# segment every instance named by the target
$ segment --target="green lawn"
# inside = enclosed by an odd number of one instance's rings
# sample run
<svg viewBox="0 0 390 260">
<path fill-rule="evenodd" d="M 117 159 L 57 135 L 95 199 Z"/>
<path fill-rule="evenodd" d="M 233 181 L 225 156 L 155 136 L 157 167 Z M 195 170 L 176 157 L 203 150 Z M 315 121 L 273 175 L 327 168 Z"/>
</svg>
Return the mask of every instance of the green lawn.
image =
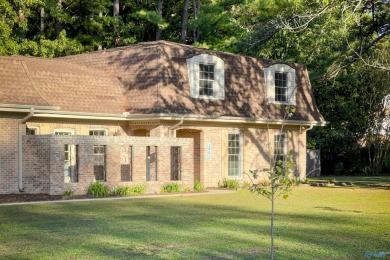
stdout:
<svg viewBox="0 0 390 260">
<path fill-rule="evenodd" d="M 0 206 L 0 258 L 5 259 L 267 259 L 269 251 L 269 202 L 244 190 L 229 194 L 180 197 L 166 197 L 154 199 L 121 200 L 36 204 L 12 206 Z M 366 251 L 378 252 L 390 250 L 390 191 L 382 189 L 321 188 L 302 186 L 295 189 L 289 199 L 277 201 L 276 230 L 276 259 L 366 259 L 364 255 Z"/>
<path fill-rule="evenodd" d="M 346 182 L 350 182 L 356 187 L 370 187 L 370 185 L 373 185 L 378 186 L 374 188 L 378 188 L 379 186 L 383 186 L 386 184 L 390 184 L 390 176 L 320 176 L 322 177 L 308 178 L 313 181 L 319 180 L 317 181 L 329 181 Z M 385 188 L 387 187 L 382 187 Z"/>
</svg>

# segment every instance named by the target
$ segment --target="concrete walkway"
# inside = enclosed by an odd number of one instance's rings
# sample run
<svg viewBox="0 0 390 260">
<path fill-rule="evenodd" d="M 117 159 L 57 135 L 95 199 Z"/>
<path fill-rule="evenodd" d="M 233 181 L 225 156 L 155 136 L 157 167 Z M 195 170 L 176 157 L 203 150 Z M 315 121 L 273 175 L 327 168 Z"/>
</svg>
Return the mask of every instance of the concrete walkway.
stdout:
<svg viewBox="0 0 390 260">
<path fill-rule="evenodd" d="M 54 203 L 64 203 L 73 202 L 96 201 L 118 200 L 141 199 L 156 198 L 179 197 L 194 196 L 211 195 L 226 194 L 230 194 L 236 192 L 236 190 L 226 190 L 215 189 L 211 190 L 206 190 L 203 192 L 199 192 L 183 193 L 161 194 L 154 194 L 137 196 L 117 197 L 102 198 L 82 199 L 76 199 L 60 200 L 38 201 L 26 202 L 22 202 L 8 203 L 0 204 L 0 206 L 19 205 L 37 204 Z"/>
</svg>

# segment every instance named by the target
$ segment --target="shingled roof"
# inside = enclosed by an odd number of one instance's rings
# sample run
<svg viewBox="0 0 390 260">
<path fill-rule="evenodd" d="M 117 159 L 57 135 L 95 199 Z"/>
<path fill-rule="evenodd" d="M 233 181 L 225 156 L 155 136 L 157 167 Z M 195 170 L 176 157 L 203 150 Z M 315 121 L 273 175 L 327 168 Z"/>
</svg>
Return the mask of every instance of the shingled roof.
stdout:
<svg viewBox="0 0 390 260">
<path fill-rule="evenodd" d="M 114 74 L 120 79 L 124 87 L 127 104 L 126 111 L 132 114 L 145 114 L 154 113 L 211 116 L 224 116 L 266 119 L 283 119 L 284 114 L 284 108 L 267 102 L 263 69 L 277 62 L 272 60 L 255 58 L 229 53 L 204 49 L 192 46 L 162 41 L 144 43 L 102 51 L 64 57 L 61 59 Z M 225 61 L 225 100 L 199 99 L 190 98 L 190 90 L 186 59 L 201 54 L 215 55 Z M 289 120 L 295 120 L 325 122 L 315 104 L 306 67 L 300 64 L 290 63 L 288 65 L 294 68 L 297 74 L 297 101 L 296 112 Z"/>
<path fill-rule="evenodd" d="M 95 112 L 143 114 L 189 115 L 218 117 L 222 116 L 264 119 L 282 119 L 284 114 L 284 108 L 267 102 L 263 69 L 277 62 L 271 60 L 255 58 L 163 41 L 156 41 L 83 54 L 64 57 L 51 60 L 36 58 L 10 57 L 1 57 L 0 62 L 0 67 L 7 66 L 3 61 L 7 59 L 18 73 L 8 70 L 0 69 L 0 85 L 5 78 L 15 86 L 22 83 L 30 88 L 22 88 L 16 87 L 12 92 L 10 87 L 4 92 L 24 94 L 32 96 L 37 104 L 47 104 L 53 106 L 60 106 L 62 110 L 85 112 Z M 198 54 L 207 54 L 217 56 L 225 61 L 225 100 L 220 100 L 191 98 L 186 60 Z M 308 74 L 305 65 L 288 63 L 296 70 L 297 100 L 296 112 L 289 120 L 298 120 L 324 122 L 323 118 L 316 107 L 312 94 Z M 5 97 L 13 102 L 30 103 L 28 98 L 18 100 L 19 95 Z M 6 103 L 4 99 L 0 96 L 0 103 Z M 15 82 L 23 78 L 23 83 Z"/>
<path fill-rule="evenodd" d="M 62 111 L 100 113 L 122 113 L 124 109 L 122 99 L 122 83 L 114 76 L 74 64 L 55 59 L 47 59 L 30 57 L 14 56 L 8 57 L 0 56 L 0 103 L 9 104 L 31 105 L 40 106 L 58 106 Z"/>
</svg>

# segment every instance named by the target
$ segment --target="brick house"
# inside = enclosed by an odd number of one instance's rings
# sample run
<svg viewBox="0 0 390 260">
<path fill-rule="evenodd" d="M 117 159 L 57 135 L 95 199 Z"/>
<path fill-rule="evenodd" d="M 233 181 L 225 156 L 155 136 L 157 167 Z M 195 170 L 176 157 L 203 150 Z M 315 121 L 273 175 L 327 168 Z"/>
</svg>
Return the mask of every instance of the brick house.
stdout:
<svg viewBox="0 0 390 260">
<path fill-rule="evenodd" d="M 276 159 L 285 159 L 287 151 L 292 151 L 296 164 L 294 175 L 306 178 L 306 132 L 314 126 L 320 126 L 326 124 L 314 102 L 308 74 L 304 65 L 261 59 L 205 49 L 163 41 L 137 44 L 130 46 L 53 59 L 13 56 L 0 58 L 0 193 L 14 193 L 18 192 L 60 194 L 67 188 L 72 188 L 78 193 L 83 193 L 90 182 L 97 180 L 106 182 L 110 187 L 135 183 L 147 183 L 149 192 L 158 191 L 164 183 L 174 181 L 191 189 L 195 181 L 199 181 L 206 187 L 215 187 L 222 178 L 230 178 L 245 182 L 246 178 L 242 173 L 251 169 L 268 167 Z M 286 117 L 286 107 L 295 107 L 295 112 Z"/>
</svg>

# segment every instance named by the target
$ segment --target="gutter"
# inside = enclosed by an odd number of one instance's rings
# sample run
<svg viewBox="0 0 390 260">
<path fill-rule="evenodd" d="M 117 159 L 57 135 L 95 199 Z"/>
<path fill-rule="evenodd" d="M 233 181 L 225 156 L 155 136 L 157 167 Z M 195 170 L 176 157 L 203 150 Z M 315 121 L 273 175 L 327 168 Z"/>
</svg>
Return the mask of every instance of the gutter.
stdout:
<svg viewBox="0 0 390 260">
<path fill-rule="evenodd" d="M 172 131 L 176 129 L 183 124 L 184 120 L 184 116 L 183 115 L 180 119 L 180 121 L 176 124 L 170 127 L 169 128 L 169 137 L 171 137 L 171 135 Z"/>
<path fill-rule="evenodd" d="M 208 116 L 190 115 L 184 116 L 186 121 L 199 122 L 204 122 L 206 121 L 222 123 L 236 123 L 259 124 L 269 124 L 271 123 L 277 125 L 287 125 L 320 126 L 326 126 L 328 122 L 318 121 L 314 121 L 292 120 L 270 119 L 258 119 L 243 117 L 216 116 Z M 177 120 L 182 118 L 182 115 L 155 114 L 130 114 L 125 111 L 124 115 L 128 121 L 139 121 L 162 120 Z"/>
<path fill-rule="evenodd" d="M 310 122 L 310 126 L 307 128 L 302 130 L 301 128 L 300 133 L 301 134 L 307 132 L 313 129 L 314 126 L 312 122 Z"/>
<path fill-rule="evenodd" d="M 18 127 L 18 187 L 20 192 L 24 192 L 23 181 L 23 139 L 22 141 L 23 135 L 23 131 L 24 129 L 23 124 L 25 124 L 30 118 L 34 116 L 34 107 L 31 107 L 30 109 L 30 113 L 19 122 Z"/>
</svg>

